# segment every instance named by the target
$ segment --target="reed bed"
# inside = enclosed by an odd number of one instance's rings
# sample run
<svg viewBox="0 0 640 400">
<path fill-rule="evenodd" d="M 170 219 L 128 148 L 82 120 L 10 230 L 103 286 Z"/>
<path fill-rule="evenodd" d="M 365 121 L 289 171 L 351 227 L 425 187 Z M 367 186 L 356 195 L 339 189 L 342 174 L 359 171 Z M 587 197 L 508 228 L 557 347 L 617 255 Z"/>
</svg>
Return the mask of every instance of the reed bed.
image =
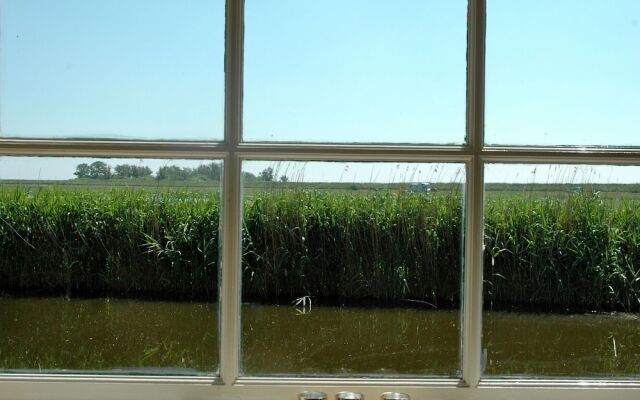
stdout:
<svg viewBox="0 0 640 400">
<path fill-rule="evenodd" d="M 485 307 L 499 309 L 516 308 L 565 311 L 610 310 L 640 311 L 640 200 L 604 199 L 596 192 L 548 196 L 522 195 L 495 198 L 487 202 L 485 213 Z"/>
<path fill-rule="evenodd" d="M 217 196 L 183 190 L 156 192 L 144 190 L 115 189 L 101 191 L 42 188 L 31 190 L 19 188 L 0 191 L 0 290 L 19 293 L 76 296 L 162 297 L 192 299 L 213 299 L 217 296 L 219 200 Z"/>
<path fill-rule="evenodd" d="M 251 301 L 267 299 L 289 300 L 307 295 L 324 302 L 362 301 L 380 303 L 418 302 L 431 307 L 455 307 L 459 301 L 461 269 L 461 234 L 462 208 L 460 196 L 456 193 L 437 194 L 390 192 L 360 194 L 312 191 L 284 191 L 272 193 L 259 193 L 248 200 L 245 206 L 244 267 L 243 298 Z"/>
<path fill-rule="evenodd" d="M 368 191 L 340 192 L 308 189 L 255 192 L 244 200 L 243 252 L 242 257 L 243 301 L 286 304 L 307 295 L 316 304 L 365 304 L 417 306 L 438 309 L 459 307 L 462 276 L 462 240 L 463 210 L 460 192 L 417 193 L 398 191 Z M 217 299 L 219 201 L 218 194 L 181 190 L 156 192 L 142 189 L 85 190 L 31 189 L 15 188 L 0 190 L 0 292 L 31 295 L 102 296 L 158 298 L 213 301 Z M 615 310 L 640 311 L 640 206 L 638 200 L 603 199 L 596 193 L 567 193 L 555 196 L 523 194 L 487 197 L 485 217 L 485 308 L 497 309 L 582 311 L 587 310 Z"/>
</svg>

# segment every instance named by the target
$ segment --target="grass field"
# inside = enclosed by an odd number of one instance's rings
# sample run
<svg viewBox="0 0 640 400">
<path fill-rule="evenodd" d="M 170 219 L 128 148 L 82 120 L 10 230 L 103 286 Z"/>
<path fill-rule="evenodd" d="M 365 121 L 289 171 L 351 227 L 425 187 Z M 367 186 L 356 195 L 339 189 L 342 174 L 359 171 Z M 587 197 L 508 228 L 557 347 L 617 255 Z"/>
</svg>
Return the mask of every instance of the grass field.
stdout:
<svg viewBox="0 0 640 400">
<path fill-rule="evenodd" d="M 407 185 L 248 182 L 244 189 L 243 300 L 269 303 L 288 302 L 306 295 L 321 303 L 405 304 L 416 301 L 434 308 L 450 308 L 459 306 L 462 263 L 463 200 L 460 185 L 440 184 L 428 192 L 417 192 Z M 188 300 L 217 298 L 218 261 L 219 183 L 212 181 L 160 182 L 150 179 L 136 182 L 125 180 L 46 182 L 1 182 L 0 200 L 0 290 L 13 293 L 80 296 L 159 297 Z M 640 228 L 639 185 L 489 185 L 486 196 L 485 303 L 494 309 L 617 310 L 640 310 Z"/>
</svg>

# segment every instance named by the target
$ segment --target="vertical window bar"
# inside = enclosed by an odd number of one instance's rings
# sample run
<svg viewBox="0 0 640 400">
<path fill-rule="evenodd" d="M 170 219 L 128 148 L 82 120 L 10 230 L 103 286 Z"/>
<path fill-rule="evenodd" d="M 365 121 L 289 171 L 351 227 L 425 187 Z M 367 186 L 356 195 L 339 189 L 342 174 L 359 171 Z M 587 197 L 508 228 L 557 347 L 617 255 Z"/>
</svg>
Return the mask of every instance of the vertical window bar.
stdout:
<svg viewBox="0 0 640 400">
<path fill-rule="evenodd" d="M 467 141 L 469 148 L 473 150 L 475 155 L 480 155 L 484 145 L 484 105 L 485 83 L 485 57 L 486 23 L 486 0 L 469 0 L 468 19 L 467 54 Z"/>
<path fill-rule="evenodd" d="M 225 60 L 225 140 L 230 152 L 235 152 L 242 137 L 242 108 L 243 86 L 244 18 L 244 0 L 227 0 L 226 5 Z"/>
<path fill-rule="evenodd" d="M 225 142 L 229 152 L 224 165 L 224 185 L 222 253 L 221 294 L 220 343 L 221 377 L 225 384 L 231 384 L 237 379 L 239 368 L 240 334 L 240 254 L 241 232 L 241 198 L 240 187 L 241 167 L 237 152 L 242 130 L 242 93 L 244 0 L 227 0 L 226 5 L 225 60 Z"/>
<path fill-rule="evenodd" d="M 481 158 L 484 136 L 484 76 L 486 0 L 470 0 L 468 18 L 467 83 L 467 142 L 473 153 L 473 159 L 467 166 L 466 208 L 464 281 L 463 286 L 463 325 L 462 346 L 463 381 L 470 387 L 475 387 L 480 380 L 482 359 L 481 341 L 482 323 L 482 283 L 483 241 L 483 176 L 484 166 Z"/>
</svg>

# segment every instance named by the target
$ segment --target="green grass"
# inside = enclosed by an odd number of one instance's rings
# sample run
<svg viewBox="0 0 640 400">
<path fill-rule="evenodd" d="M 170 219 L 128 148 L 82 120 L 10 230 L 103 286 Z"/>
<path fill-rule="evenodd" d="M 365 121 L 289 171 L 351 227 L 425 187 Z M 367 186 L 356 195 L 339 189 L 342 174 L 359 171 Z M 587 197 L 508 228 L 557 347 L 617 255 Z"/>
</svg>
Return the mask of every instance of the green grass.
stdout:
<svg viewBox="0 0 640 400">
<path fill-rule="evenodd" d="M 351 194 L 305 190 L 301 191 L 280 191 L 256 194 L 246 200 L 244 216 L 244 298 L 249 300 L 274 299 L 285 300 L 307 295 L 327 301 L 360 300 L 388 302 L 415 299 L 428 302 L 439 307 L 452 307 L 458 305 L 461 268 L 461 229 L 462 213 L 460 196 L 456 193 L 431 194 L 398 192 L 384 192 L 369 194 Z"/>
<path fill-rule="evenodd" d="M 81 190 L 102 191 L 120 188 L 121 189 L 139 190 L 143 189 L 157 192 L 182 190 L 187 191 L 208 193 L 220 191 L 220 182 L 203 179 L 177 180 L 159 180 L 149 177 L 147 178 L 125 179 L 94 179 L 86 178 L 66 180 L 4 180 L 0 181 L 1 184 L 4 189 L 12 189 L 16 188 L 27 189 L 34 191 L 43 188 L 72 191 Z"/>
<path fill-rule="evenodd" d="M 243 300 L 276 303 L 311 295 L 316 303 L 417 304 L 440 308 L 458 307 L 460 298 L 463 210 L 460 191 L 440 190 L 434 193 L 413 193 L 394 188 L 371 187 L 357 190 L 331 190 L 289 185 L 257 186 L 245 191 L 243 250 Z M 182 188 L 116 188 L 99 190 L 46 187 L 6 187 L 0 190 L 0 292 L 85 296 L 152 297 L 216 300 L 218 283 L 218 255 L 219 193 Z M 617 310 L 640 311 L 640 202 L 632 197 L 626 200 L 601 194 L 551 188 L 537 192 L 488 192 L 486 205 L 485 304 L 492 309 Z"/>
<path fill-rule="evenodd" d="M 16 188 L 0 190 L 0 284 L 3 290 L 46 294 L 175 297 L 213 299 L 217 292 L 217 280 L 219 199 L 217 195 L 181 190 L 158 192 L 143 190 L 113 189 L 104 191 L 45 188 L 34 190 Z"/>
<path fill-rule="evenodd" d="M 514 305 L 546 308 L 592 310 L 622 309 L 629 311 L 640 311 L 640 202 L 636 200 L 616 200 L 604 199 L 597 193 L 579 193 L 569 196 L 555 197 L 526 196 L 497 198 L 487 203 L 485 214 L 485 299 L 491 307 L 506 308 Z"/>
</svg>

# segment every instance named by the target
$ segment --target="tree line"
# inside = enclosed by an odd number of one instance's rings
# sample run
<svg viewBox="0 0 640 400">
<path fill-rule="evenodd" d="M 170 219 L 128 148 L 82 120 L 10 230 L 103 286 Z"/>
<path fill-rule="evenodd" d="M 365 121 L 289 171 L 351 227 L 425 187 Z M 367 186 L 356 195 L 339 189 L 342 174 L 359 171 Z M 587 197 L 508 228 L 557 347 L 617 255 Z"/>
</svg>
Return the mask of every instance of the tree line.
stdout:
<svg viewBox="0 0 640 400">
<path fill-rule="evenodd" d="M 202 164 L 194 168 L 171 165 L 159 167 L 155 174 L 148 166 L 144 166 L 128 164 L 120 164 L 113 167 L 101 161 L 96 161 L 90 164 L 82 163 L 77 165 L 74 174 L 78 178 L 107 180 L 108 179 L 125 179 L 154 178 L 158 180 L 210 180 L 219 181 L 222 177 L 222 164 L 214 162 L 206 164 Z M 258 181 L 271 182 L 276 179 L 273 168 L 269 167 L 261 171 L 257 176 L 249 172 L 243 172 L 243 179 L 250 181 Z M 282 182 L 287 182 L 288 178 L 283 175 L 278 179 Z"/>
</svg>

